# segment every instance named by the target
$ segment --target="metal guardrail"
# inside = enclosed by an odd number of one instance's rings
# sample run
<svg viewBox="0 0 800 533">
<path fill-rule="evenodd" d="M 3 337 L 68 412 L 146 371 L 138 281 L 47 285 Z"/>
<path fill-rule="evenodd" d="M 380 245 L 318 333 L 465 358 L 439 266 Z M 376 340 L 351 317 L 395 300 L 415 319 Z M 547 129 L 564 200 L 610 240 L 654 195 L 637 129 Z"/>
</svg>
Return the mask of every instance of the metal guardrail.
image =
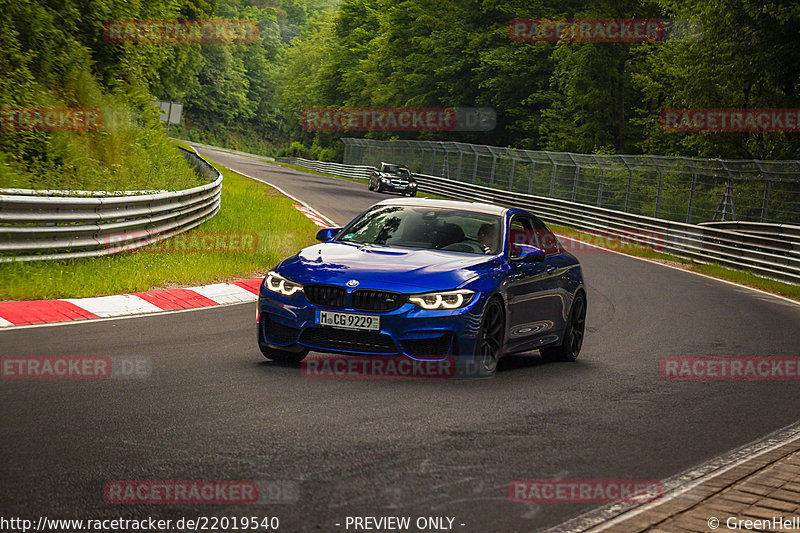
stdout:
<svg viewBox="0 0 800 533">
<path fill-rule="evenodd" d="M 724 222 L 709 222 L 701 223 L 702 226 L 712 227 L 718 229 L 724 229 L 741 233 L 759 235 L 778 239 L 794 243 L 800 247 L 800 226 L 796 225 L 782 224 L 773 224 L 753 222 L 733 221 L 728 221 Z"/>
<path fill-rule="evenodd" d="M 192 229 L 215 215 L 220 208 L 223 176 L 212 166 L 195 153 L 181 149 L 196 171 L 212 181 L 207 184 L 180 191 L 126 191 L 108 192 L 86 191 L 42 191 L 15 189 L 0 190 L 0 262 L 28 261 L 108 255 L 141 247 Z"/>
<path fill-rule="evenodd" d="M 420 190 L 465 200 L 486 202 L 527 208 L 549 222 L 566 225 L 590 232 L 600 232 L 604 235 L 614 236 L 675 255 L 703 262 L 715 262 L 731 268 L 751 270 L 760 275 L 796 284 L 800 283 L 800 245 L 773 238 L 746 234 L 712 227 L 670 221 L 581 204 L 569 201 L 506 191 L 468 184 L 433 176 L 415 175 Z"/>
<path fill-rule="evenodd" d="M 527 208 L 548 222 L 570 226 L 590 233 L 596 232 L 660 250 L 670 254 L 704 263 L 718 263 L 733 269 L 748 270 L 766 277 L 796 284 L 800 283 L 800 243 L 733 229 L 671 221 L 554 198 L 533 195 L 483 186 L 430 175 L 413 174 L 419 185 L 419 190 L 457 199 Z M 356 171 L 370 172 L 372 167 L 324 163 L 327 173 L 336 175 L 340 171 L 350 174 Z M 293 158 L 295 165 L 305 166 L 300 159 Z M 779 226 L 787 229 L 796 226 Z"/>
<path fill-rule="evenodd" d="M 318 172 L 322 172 L 355 179 L 368 179 L 375 167 L 356 165 L 345 165 L 337 163 L 310 160 L 302 158 L 290 157 L 278 157 L 274 159 L 278 162 L 290 164 L 310 169 Z"/>
<path fill-rule="evenodd" d="M 662 219 L 691 223 L 719 220 L 739 220 L 800 225 L 800 160 L 771 161 L 710 159 L 645 155 L 593 154 L 525 150 L 447 141 L 381 140 L 358 138 L 342 138 L 345 147 L 343 162 L 352 165 L 377 165 L 381 160 L 406 165 L 414 172 L 450 178 L 456 181 L 532 195 L 543 196 Z"/>
</svg>

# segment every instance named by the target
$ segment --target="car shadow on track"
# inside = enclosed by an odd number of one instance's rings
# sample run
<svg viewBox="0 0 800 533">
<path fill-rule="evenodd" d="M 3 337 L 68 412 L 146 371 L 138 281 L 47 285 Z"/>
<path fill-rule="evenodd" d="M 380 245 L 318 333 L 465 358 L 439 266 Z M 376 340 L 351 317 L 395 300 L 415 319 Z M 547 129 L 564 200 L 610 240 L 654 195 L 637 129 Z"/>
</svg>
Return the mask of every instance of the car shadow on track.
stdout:
<svg viewBox="0 0 800 533">
<path fill-rule="evenodd" d="M 509 355 L 501 358 L 498 363 L 497 368 L 497 372 L 504 372 L 527 368 L 531 368 L 553 364 L 543 360 L 536 352 L 530 353 Z"/>
<path fill-rule="evenodd" d="M 543 370 L 547 368 L 567 370 L 567 367 L 582 366 L 579 362 L 570 364 L 549 362 L 541 358 L 536 351 L 502 357 L 497 366 L 497 374 L 488 379 L 499 377 L 508 378 L 524 375 L 530 375 L 532 371 Z M 302 365 L 266 360 L 252 362 L 261 370 L 267 371 L 278 377 L 287 377 L 295 375 L 303 378 L 318 377 L 305 375 Z M 364 375 L 354 376 L 335 375 L 337 376 L 324 376 L 329 379 L 333 377 L 348 379 L 364 379 Z M 337 356 L 333 354 L 327 354 L 317 353 L 317 355 L 326 355 L 347 360 L 348 356 Z M 423 377 L 417 377 L 405 376 L 405 378 L 415 381 L 427 379 Z M 474 379 L 481 380 L 487 378 L 483 377 L 462 378 L 456 380 L 458 381 Z"/>
</svg>

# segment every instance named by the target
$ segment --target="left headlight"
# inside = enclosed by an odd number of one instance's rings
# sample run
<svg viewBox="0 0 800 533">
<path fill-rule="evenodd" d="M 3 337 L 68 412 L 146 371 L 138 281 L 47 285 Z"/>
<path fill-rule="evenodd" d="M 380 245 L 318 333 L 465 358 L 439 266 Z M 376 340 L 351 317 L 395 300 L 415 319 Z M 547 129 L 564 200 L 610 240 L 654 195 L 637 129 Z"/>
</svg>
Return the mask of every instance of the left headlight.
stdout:
<svg viewBox="0 0 800 533">
<path fill-rule="evenodd" d="M 410 296 L 408 300 L 413 303 L 426 310 L 448 309 L 455 309 L 465 306 L 473 297 L 476 292 L 464 289 L 451 291 L 426 293 Z"/>
<path fill-rule="evenodd" d="M 271 291 L 287 296 L 292 295 L 303 290 L 302 285 L 291 281 L 271 270 L 266 277 L 266 287 Z"/>
</svg>

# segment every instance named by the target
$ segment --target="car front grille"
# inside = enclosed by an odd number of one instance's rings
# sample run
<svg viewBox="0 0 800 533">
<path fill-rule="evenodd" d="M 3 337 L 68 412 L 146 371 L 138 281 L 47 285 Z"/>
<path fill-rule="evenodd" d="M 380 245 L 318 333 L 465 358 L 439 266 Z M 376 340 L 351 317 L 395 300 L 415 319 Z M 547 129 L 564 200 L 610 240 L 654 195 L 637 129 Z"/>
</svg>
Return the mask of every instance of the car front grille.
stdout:
<svg viewBox="0 0 800 533">
<path fill-rule="evenodd" d="M 393 354 L 398 352 L 396 345 L 388 335 L 373 332 L 317 327 L 311 327 L 305 329 L 300 338 L 300 342 L 308 346 L 319 349 L 340 350 L 358 352 Z"/>
<path fill-rule="evenodd" d="M 353 309 L 364 311 L 373 311 L 384 312 L 396 310 L 404 303 L 405 299 L 398 293 L 386 291 L 361 289 L 354 291 L 351 295 L 351 305 Z"/>
<path fill-rule="evenodd" d="M 346 288 L 326 285 L 313 285 L 305 285 L 303 289 L 306 299 L 312 304 L 324 307 L 335 308 L 344 308 L 347 304 L 347 295 Z"/>
</svg>

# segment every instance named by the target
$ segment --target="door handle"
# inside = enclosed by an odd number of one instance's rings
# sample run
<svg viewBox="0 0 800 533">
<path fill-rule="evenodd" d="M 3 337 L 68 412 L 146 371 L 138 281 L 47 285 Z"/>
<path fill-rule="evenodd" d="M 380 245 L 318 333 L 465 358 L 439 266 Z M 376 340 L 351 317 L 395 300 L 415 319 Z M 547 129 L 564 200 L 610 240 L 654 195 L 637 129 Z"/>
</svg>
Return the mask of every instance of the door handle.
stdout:
<svg viewBox="0 0 800 533">
<path fill-rule="evenodd" d="M 545 271 L 549 274 L 553 272 L 557 269 L 557 267 L 553 265 L 549 266 L 548 266 Z"/>
</svg>

